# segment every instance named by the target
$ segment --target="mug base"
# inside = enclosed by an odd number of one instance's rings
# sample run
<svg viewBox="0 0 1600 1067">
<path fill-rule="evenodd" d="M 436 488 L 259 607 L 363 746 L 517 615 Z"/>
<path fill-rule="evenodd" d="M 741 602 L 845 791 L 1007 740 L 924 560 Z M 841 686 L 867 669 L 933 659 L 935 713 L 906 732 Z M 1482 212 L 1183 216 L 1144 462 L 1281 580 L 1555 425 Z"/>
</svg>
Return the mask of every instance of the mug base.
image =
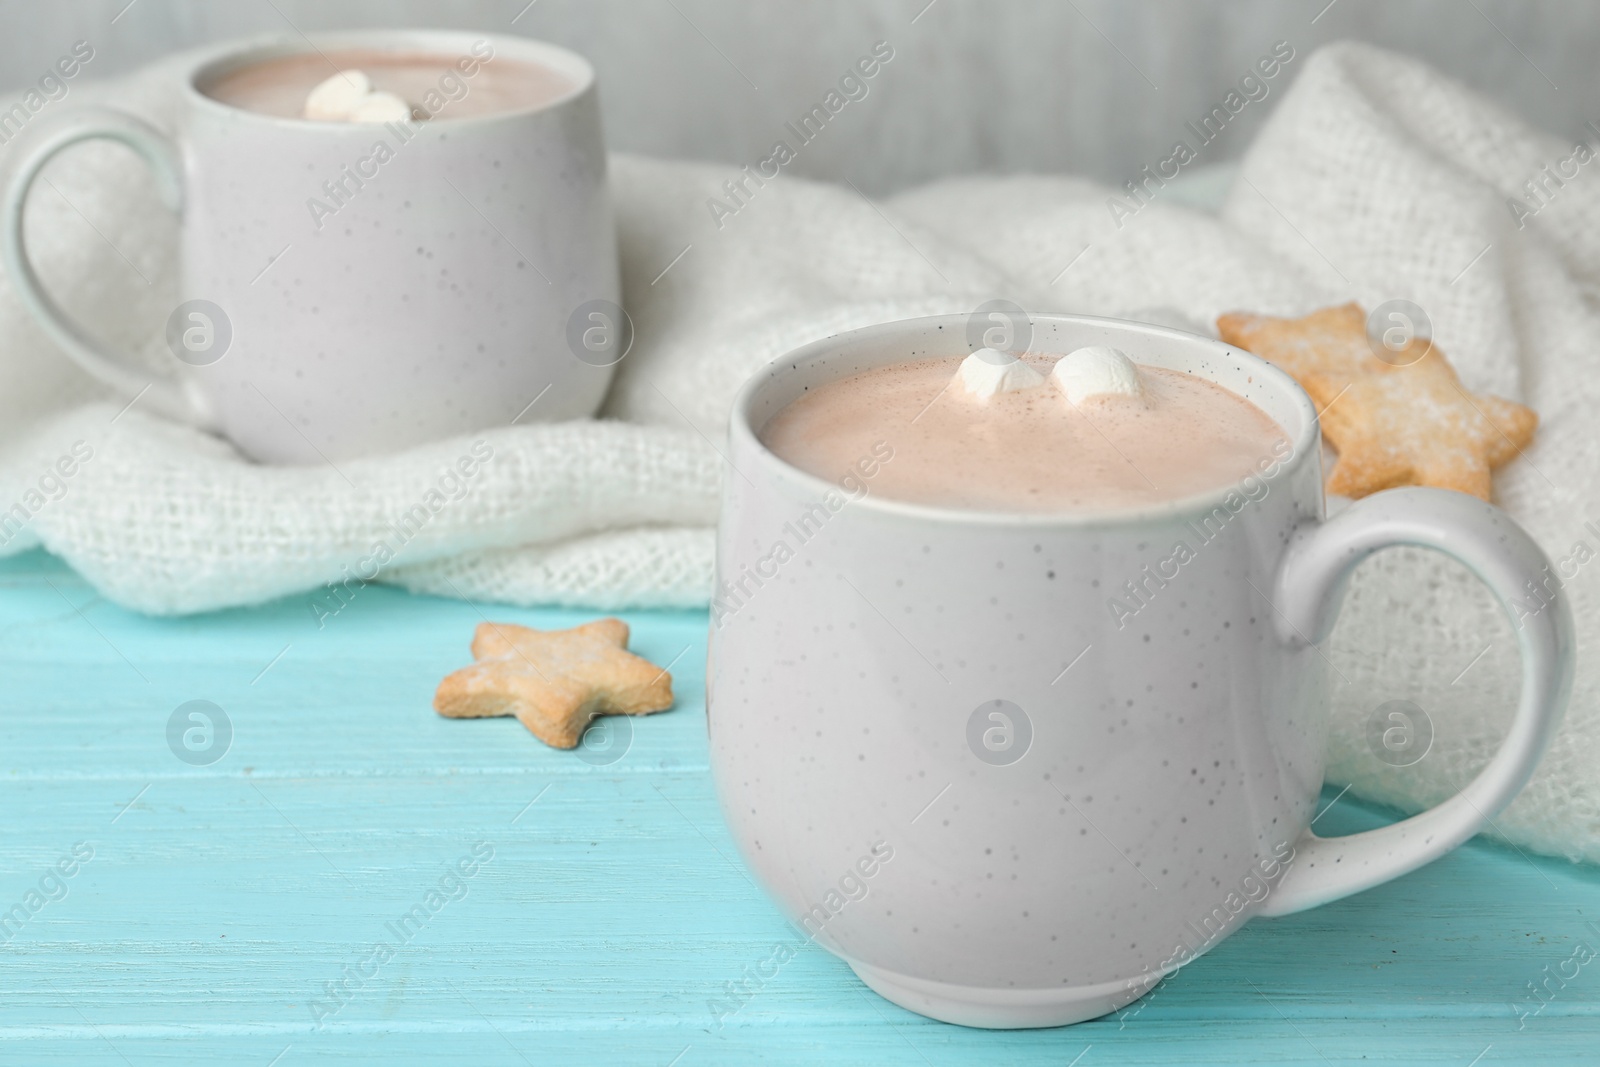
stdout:
<svg viewBox="0 0 1600 1067">
<path fill-rule="evenodd" d="M 871 990 L 900 1007 L 942 1022 L 987 1029 L 1012 1029 L 1058 1027 L 1095 1019 L 1121 1009 L 1139 998 L 1132 994 L 1137 980 L 1117 981 L 1097 985 L 1054 989 L 1021 989 L 965 986 L 929 980 L 883 970 L 852 961 L 850 967 Z"/>
</svg>

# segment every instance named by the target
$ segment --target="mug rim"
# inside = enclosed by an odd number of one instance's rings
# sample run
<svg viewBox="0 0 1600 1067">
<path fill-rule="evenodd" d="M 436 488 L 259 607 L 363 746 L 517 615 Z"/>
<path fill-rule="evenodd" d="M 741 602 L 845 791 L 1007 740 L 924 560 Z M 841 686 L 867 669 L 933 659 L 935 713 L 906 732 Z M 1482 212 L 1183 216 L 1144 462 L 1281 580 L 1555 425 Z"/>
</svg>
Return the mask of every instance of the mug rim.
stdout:
<svg viewBox="0 0 1600 1067">
<path fill-rule="evenodd" d="M 436 52 L 442 41 L 447 48 L 459 43 L 466 52 L 473 41 L 488 40 L 499 54 L 502 47 L 512 52 L 521 51 L 524 60 L 553 68 L 575 82 L 568 91 L 538 104 L 440 120 L 453 128 L 524 118 L 565 107 L 594 89 L 598 77 L 592 63 L 575 51 L 541 40 L 491 32 L 424 28 L 325 31 L 308 35 L 272 34 L 228 41 L 209 50 L 192 63 L 182 81 L 187 104 L 216 113 L 297 130 L 317 129 L 345 134 L 384 128 L 388 124 L 337 122 L 267 114 L 223 102 L 199 88 L 206 79 L 253 62 L 322 52 L 326 48 L 366 47 L 376 51 L 398 51 L 405 46 Z"/>
<path fill-rule="evenodd" d="M 858 343 L 952 327 L 959 337 L 970 315 L 946 314 L 889 321 L 842 332 L 810 342 L 775 359 L 748 378 L 735 398 L 728 427 L 732 456 L 752 455 L 764 474 L 815 498 L 840 488 L 833 482 L 798 468 L 769 449 L 752 427 L 752 410 L 762 393 L 787 377 Z M 851 508 L 941 525 L 1049 528 L 1109 528 L 1186 518 L 1211 512 L 1237 491 L 1242 479 L 1214 489 L 1139 506 L 1079 512 L 1026 512 L 938 506 L 888 498 L 870 492 L 852 499 Z M 1109 328 L 1127 334 L 1152 336 L 1179 341 L 1199 353 L 1223 356 L 1272 382 L 1301 416 L 1299 429 L 1290 432 L 1291 450 L 1272 479 L 1291 477 L 1307 462 L 1320 462 L 1320 417 L 1306 391 L 1282 369 L 1260 357 L 1215 338 L 1155 324 L 1103 316 L 1051 313 L 1028 313 L 1029 322 Z M 1198 369 L 1198 358 L 1181 368 L 1237 395 L 1241 395 Z M 844 372 L 828 380 L 837 381 L 853 372 Z M 1318 507 L 1324 502 L 1319 478 Z M 1246 397 L 1240 397 L 1260 409 L 1261 405 Z"/>
</svg>

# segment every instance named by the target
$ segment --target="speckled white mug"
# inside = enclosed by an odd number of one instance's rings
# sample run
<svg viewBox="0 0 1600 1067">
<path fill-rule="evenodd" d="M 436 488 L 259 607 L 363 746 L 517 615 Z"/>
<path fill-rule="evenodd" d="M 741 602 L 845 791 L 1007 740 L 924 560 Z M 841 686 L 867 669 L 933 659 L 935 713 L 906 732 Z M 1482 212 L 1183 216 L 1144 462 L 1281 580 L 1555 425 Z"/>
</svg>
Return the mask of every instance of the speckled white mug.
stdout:
<svg viewBox="0 0 1600 1067">
<path fill-rule="evenodd" d="M 1196 373 L 1253 401 L 1283 425 L 1291 441 L 1237 488 L 1125 511 L 1074 517 L 953 511 L 872 496 L 871 475 L 893 459 L 893 433 L 835 484 L 794 469 L 759 443 L 765 421 L 811 386 L 908 358 L 966 354 L 964 316 L 884 324 L 819 341 L 777 361 L 747 384 L 733 410 L 723 509 L 707 683 L 712 765 L 725 817 L 746 861 L 789 920 L 849 963 L 869 986 L 897 1004 L 938 1019 L 981 1027 L 1053 1026 L 1093 1018 L 1123 1006 L 1255 915 L 1287 915 L 1382 883 L 1439 857 L 1476 833 L 1526 782 L 1564 711 L 1574 663 L 1572 614 L 1563 599 L 1518 625 L 1525 676 L 1519 709 L 1500 752 L 1457 797 L 1390 827 L 1342 838 L 1321 839 L 1308 830 L 1323 781 L 1328 662 L 1316 645 L 1333 624 L 1344 578 L 1371 551 L 1403 543 L 1440 549 L 1473 569 L 1510 611 L 1547 559 L 1504 513 L 1467 495 L 1421 488 L 1378 493 L 1325 522 L 1316 410 L 1281 370 L 1222 343 L 1150 325 L 1071 316 L 1033 316 L 1033 351 L 1056 352 L 1106 343 L 1144 363 Z"/>
<path fill-rule="evenodd" d="M 516 37 L 461 31 L 358 31 L 221 45 L 186 66 L 171 134 L 112 107 L 81 107 L 39 120 L 16 162 L 3 210 L 3 253 L 16 289 L 47 331 L 82 368 L 160 414 L 222 433 L 255 459 L 304 464 L 392 450 L 515 420 L 560 420 L 591 415 L 602 401 L 615 363 L 632 332 L 619 308 L 620 284 L 594 71 L 574 52 Z M 166 325 L 177 374 L 155 378 L 64 315 L 29 266 L 21 220 L 28 192 L 42 166 L 68 145 L 94 138 L 123 142 L 151 167 L 170 206 L 182 211 L 180 303 Z M 450 117 L 448 93 L 437 118 L 409 125 L 331 123 L 276 117 L 221 104 L 197 88 L 226 69 L 315 48 L 418 51 L 461 64 L 449 87 L 471 92 L 470 68 L 501 58 L 539 64 L 567 75 L 572 89 L 549 103 L 481 115 Z"/>
</svg>

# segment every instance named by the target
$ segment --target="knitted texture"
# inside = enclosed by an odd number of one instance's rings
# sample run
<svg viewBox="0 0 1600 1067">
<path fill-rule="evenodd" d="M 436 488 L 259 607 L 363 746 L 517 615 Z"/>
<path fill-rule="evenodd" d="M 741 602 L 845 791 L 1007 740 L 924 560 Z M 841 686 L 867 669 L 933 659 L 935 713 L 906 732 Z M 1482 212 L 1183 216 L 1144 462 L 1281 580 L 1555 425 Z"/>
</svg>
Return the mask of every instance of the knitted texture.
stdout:
<svg viewBox="0 0 1600 1067">
<path fill-rule="evenodd" d="M 852 188 L 780 177 L 731 200 L 722 186 L 732 168 L 613 158 L 626 302 L 638 332 L 599 421 L 501 427 L 393 455 L 326 467 L 270 468 L 245 463 L 225 442 L 150 417 L 103 392 L 50 348 L 7 290 L 0 292 L 0 512 L 19 502 L 28 521 L 0 529 L 0 554 L 43 543 L 116 603 L 154 613 L 194 612 L 297 594 L 312 612 L 331 611 L 367 578 L 452 597 L 610 609 L 706 603 L 727 411 L 740 382 L 764 363 L 820 335 L 891 319 L 969 309 L 1000 296 L 1029 308 L 1207 323 L 1228 309 L 1294 314 L 1354 299 L 1370 308 L 1398 297 L 1420 304 L 1467 387 L 1528 402 L 1542 417 L 1536 444 L 1496 476 L 1497 498 L 1557 560 L 1585 651 L 1600 631 L 1594 574 L 1600 439 L 1592 430 L 1600 365 L 1600 163 L 1562 164 L 1575 147 L 1538 131 L 1417 62 L 1365 46 L 1341 43 L 1308 58 L 1244 160 L 1219 218 L 1186 209 L 1152 180 L 1139 204 L 1119 192 L 1070 178 L 971 178 L 942 182 L 872 204 Z M 1360 567 L 1326 652 L 1336 667 L 1329 778 L 1358 794 L 1414 811 L 1452 795 L 1488 760 L 1506 729 L 1520 679 L 1513 633 L 1485 590 L 1457 564 L 1415 549 L 1384 552 Z M 42 273 L 66 305 L 110 341 L 139 349 L 153 369 L 172 371 L 157 334 L 173 303 L 174 221 L 122 149 L 89 144 L 52 164 L 30 207 L 29 234 Z M 1568 719 L 1536 778 L 1492 829 L 1520 847 L 1600 861 L 1600 669 L 1581 660 Z M 1397 769 L 1376 758 L 1367 722 L 1384 702 L 1413 700 L 1433 722 L 1433 747 L 1418 764 Z M 179 60 L 115 88 L 115 102 L 162 124 L 171 115 L 170 73 Z M 93 452 L 66 478 L 47 474 L 72 449 Z M 109 92 L 84 84 L 73 100 Z"/>
</svg>

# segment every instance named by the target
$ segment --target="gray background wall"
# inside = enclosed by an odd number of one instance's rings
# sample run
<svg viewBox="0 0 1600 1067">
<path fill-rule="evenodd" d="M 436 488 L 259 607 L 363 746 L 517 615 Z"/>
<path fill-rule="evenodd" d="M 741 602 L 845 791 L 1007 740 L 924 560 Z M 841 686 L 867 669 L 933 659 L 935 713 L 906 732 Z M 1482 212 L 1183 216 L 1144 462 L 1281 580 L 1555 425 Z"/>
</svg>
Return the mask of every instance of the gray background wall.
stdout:
<svg viewBox="0 0 1600 1067">
<path fill-rule="evenodd" d="M 133 0 L 0 0 L 0 86 L 31 82 L 77 38 L 96 47 L 93 75 L 112 75 L 179 48 L 238 35 L 384 25 L 444 26 L 526 34 L 569 46 L 587 55 L 599 68 L 609 139 L 619 149 L 744 164 L 764 157 L 785 122 L 806 111 L 875 40 L 889 40 L 897 54 L 863 101 L 851 105 L 799 158 L 793 173 L 851 180 L 868 192 L 887 192 L 937 176 L 974 171 L 1075 171 L 1118 182 L 1167 152 L 1186 121 L 1204 115 L 1276 40 L 1289 40 L 1300 56 L 1273 87 L 1270 105 L 1316 45 L 1346 36 L 1421 56 L 1554 132 L 1577 138 L 1585 120 L 1600 120 L 1600 5 L 1583 0 L 1336 0 L 1039 0 L 774 0 L 400 0 Z M 1253 105 L 1206 152 L 1205 163 L 1237 156 L 1269 108 Z"/>
</svg>

